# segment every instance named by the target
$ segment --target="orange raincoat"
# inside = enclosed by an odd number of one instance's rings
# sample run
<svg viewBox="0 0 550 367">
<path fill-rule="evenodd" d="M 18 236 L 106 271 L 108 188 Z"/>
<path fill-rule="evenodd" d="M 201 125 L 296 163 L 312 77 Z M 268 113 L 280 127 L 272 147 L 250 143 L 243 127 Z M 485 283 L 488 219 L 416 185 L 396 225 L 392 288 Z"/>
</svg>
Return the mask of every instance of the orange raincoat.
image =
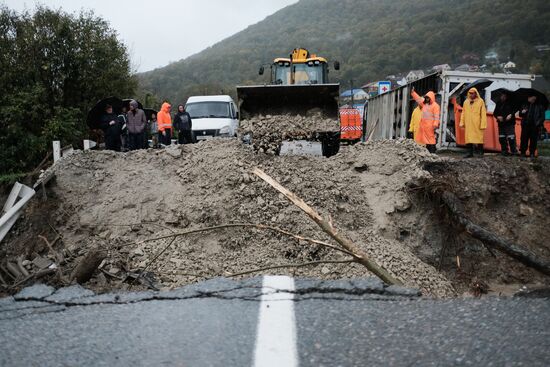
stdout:
<svg viewBox="0 0 550 367">
<path fill-rule="evenodd" d="M 463 105 L 460 123 L 460 127 L 465 129 L 465 144 L 484 144 L 484 131 L 487 127 L 487 114 L 485 104 L 476 88 L 472 88 L 467 92 L 475 91 L 477 98 L 472 101 L 469 96 Z"/>
<path fill-rule="evenodd" d="M 432 145 L 436 144 L 435 133 L 435 129 L 439 127 L 440 121 L 440 106 L 436 103 L 435 92 L 430 91 L 426 94 L 432 103 L 425 105 L 423 97 L 419 96 L 415 91 L 411 91 L 411 95 L 421 107 L 422 111 L 421 119 L 415 140 L 420 144 Z"/>
<path fill-rule="evenodd" d="M 157 117 L 158 128 L 159 132 L 163 132 L 167 129 L 172 129 L 172 121 L 171 116 L 169 110 L 170 112 L 171 105 L 166 102 L 162 104 L 161 111 L 158 112 Z"/>
</svg>

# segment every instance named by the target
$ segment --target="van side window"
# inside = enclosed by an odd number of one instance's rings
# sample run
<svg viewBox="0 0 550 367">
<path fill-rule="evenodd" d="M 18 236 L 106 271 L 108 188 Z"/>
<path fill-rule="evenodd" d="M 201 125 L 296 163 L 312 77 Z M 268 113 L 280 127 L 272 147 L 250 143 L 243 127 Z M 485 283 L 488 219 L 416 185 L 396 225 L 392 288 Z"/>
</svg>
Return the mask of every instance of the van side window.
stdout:
<svg viewBox="0 0 550 367">
<path fill-rule="evenodd" d="M 234 118 L 232 119 L 236 118 L 235 107 L 233 103 L 229 103 L 230 105 L 231 114 L 231 118 Z"/>
</svg>

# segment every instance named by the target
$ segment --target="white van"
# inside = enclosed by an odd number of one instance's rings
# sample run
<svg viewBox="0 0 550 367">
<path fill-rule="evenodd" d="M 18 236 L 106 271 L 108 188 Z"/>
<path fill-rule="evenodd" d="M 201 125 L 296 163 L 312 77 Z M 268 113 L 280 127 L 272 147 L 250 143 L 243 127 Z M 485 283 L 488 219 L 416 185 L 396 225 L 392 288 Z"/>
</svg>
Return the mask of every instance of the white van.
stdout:
<svg viewBox="0 0 550 367">
<path fill-rule="evenodd" d="M 218 95 L 216 96 L 195 96 L 189 97 L 185 106 L 185 110 L 189 113 L 192 119 L 192 129 L 195 140 L 202 140 L 214 137 L 235 137 L 237 134 L 239 115 L 235 104 L 232 98 L 227 95 Z"/>
</svg>

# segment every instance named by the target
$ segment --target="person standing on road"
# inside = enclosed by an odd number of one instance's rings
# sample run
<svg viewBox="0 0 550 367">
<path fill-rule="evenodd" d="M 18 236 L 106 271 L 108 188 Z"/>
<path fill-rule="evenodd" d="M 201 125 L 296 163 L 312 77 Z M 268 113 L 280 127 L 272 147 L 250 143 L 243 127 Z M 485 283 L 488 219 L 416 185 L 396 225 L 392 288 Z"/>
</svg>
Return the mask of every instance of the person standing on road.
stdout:
<svg viewBox="0 0 550 367">
<path fill-rule="evenodd" d="M 412 114 L 409 128 L 409 132 L 412 133 L 413 140 L 419 144 L 424 146 L 424 144 L 419 141 L 420 134 L 418 134 L 418 132 L 422 116 L 422 110 L 421 106 L 417 102 L 417 107 L 414 109 Z"/>
<path fill-rule="evenodd" d="M 113 113 L 113 107 L 110 105 L 106 105 L 104 114 L 101 116 L 100 126 L 104 133 L 106 149 L 116 151 L 121 151 L 121 134 L 122 128 L 121 122 L 117 116 L 117 115 Z"/>
<path fill-rule="evenodd" d="M 435 129 L 439 127 L 440 121 L 440 107 L 436 100 L 435 93 L 431 90 L 422 97 L 416 93 L 414 86 L 411 91 L 411 95 L 421 108 L 421 118 L 417 133 L 418 137 L 416 140 L 419 144 L 426 145 L 426 147 L 430 153 L 436 153 L 436 144 Z"/>
<path fill-rule="evenodd" d="M 465 140 L 468 152 L 465 158 L 470 158 L 474 156 L 474 152 L 476 148 L 480 156 L 483 156 L 484 152 L 483 144 L 484 140 L 484 133 L 487 126 L 487 114 L 485 104 L 478 91 L 475 87 L 468 90 L 468 97 L 463 106 L 460 123 L 460 127 L 465 129 Z"/>
<path fill-rule="evenodd" d="M 170 113 L 171 106 L 168 102 L 164 102 L 160 110 L 157 115 L 157 120 L 159 135 L 162 144 L 167 145 L 171 145 L 172 127 L 172 121 Z"/>
<path fill-rule="evenodd" d="M 510 154 L 515 155 L 517 154 L 515 130 L 515 116 L 517 109 L 514 104 L 509 93 L 504 92 L 500 95 L 500 99 L 497 103 L 494 112 L 494 116 L 497 120 L 499 135 L 499 140 L 501 147 L 501 154 L 506 156 Z"/>
<path fill-rule="evenodd" d="M 127 115 L 127 122 L 129 134 L 129 149 L 132 150 L 143 149 L 144 141 L 144 132 L 147 120 L 146 119 L 145 112 L 141 109 L 138 108 L 138 104 L 135 100 L 131 100 L 129 104 L 130 110 Z"/>
<path fill-rule="evenodd" d="M 191 144 L 193 139 L 192 138 L 192 122 L 191 117 L 188 112 L 186 112 L 183 105 L 178 105 L 178 111 L 174 117 L 174 126 L 178 131 L 178 144 Z"/>
<path fill-rule="evenodd" d="M 159 147 L 159 137 L 158 126 L 157 117 L 155 113 L 154 112 L 151 116 L 150 126 L 150 130 L 153 148 L 155 148 L 155 149 Z"/>
<path fill-rule="evenodd" d="M 538 139 L 541 133 L 541 128 L 544 123 L 545 114 L 544 107 L 537 103 L 537 95 L 528 96 L 528 103 L 522 106 L 520 113 L 520 117 L 522 117 L 521 128 L 522 126 L 520 151 L 522 158 L 526 156 L 527 148 L 531 158 L 535 158 L 535 153 L 537 146 Z"/>
<path fill-rule="evenodd" d="M 121 113 L 118 117 L 119 120 L 121 124 L 121 134 L 120 138 L 121 142 L 121 150 L 123 151 L 127 151 L 128 149 L 128 145 L 129 141 L 128 137 L 127 120 L 127 108 L 123 105 Z"/>
</svg>

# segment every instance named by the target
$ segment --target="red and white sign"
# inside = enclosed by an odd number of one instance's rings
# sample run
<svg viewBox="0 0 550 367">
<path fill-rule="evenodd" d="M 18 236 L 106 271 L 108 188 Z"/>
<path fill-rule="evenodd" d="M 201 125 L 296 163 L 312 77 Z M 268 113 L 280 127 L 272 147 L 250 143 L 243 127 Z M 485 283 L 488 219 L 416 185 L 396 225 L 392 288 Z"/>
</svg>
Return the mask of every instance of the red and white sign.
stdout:
<svg viewBox="0 0 550 367">
<path fill-rule="evenodd" d="M 378 84 L 378 94 L 380 95 L 389 92 L 391 89 L 391 82 L 389 81 L 379 81 Z"/>
</svg>

